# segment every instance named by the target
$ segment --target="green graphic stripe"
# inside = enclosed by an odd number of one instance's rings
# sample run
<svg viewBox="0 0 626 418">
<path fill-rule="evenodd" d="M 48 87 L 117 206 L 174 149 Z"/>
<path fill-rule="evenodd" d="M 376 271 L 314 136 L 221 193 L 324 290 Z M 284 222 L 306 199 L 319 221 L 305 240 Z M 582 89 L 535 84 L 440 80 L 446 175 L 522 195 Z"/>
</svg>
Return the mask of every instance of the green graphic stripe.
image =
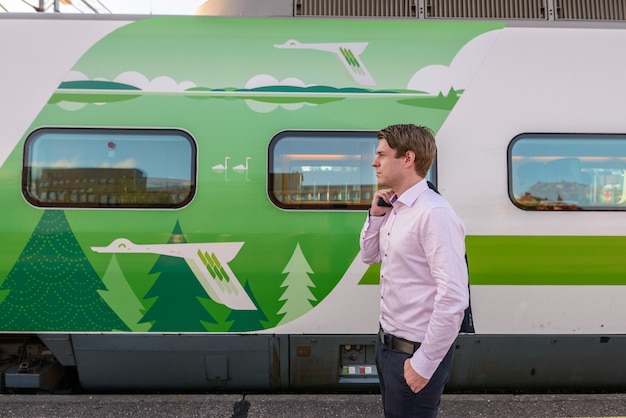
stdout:
<svg viewBox="0 0 626 418">
<path fill-rule="evenodd" d="M 210 256 L 207 251 L 203 253 L 199 250 L 197 253 L 199 257 L 203 263 L 207 268 L 213 279 L 217 278 L 216 277 L 227 282 L 231 281 L 228 275 L 214 253 L 213 252 Z"/>
<path fill-rule="evenodd" d="M 476 285 L 626 285 L 626 237 L 563 236 L 468 236 L 466 240 L 471 284 Z"/>
<path fill-rule="evenodd" d="M 201 260 L 211 275 L 214 280 L 217 276 L 220 280 L 224 280 L 219 270 L 221 267 L 219 264 L 213 253 L 211 256 L 207 252 L 203 253 L 198 249 L 198 255 Z"/>
<path fill-rule="evenodd" d="M 358 63 L 351 50 L 343 48 L 339 48 L 342 54 L 349 64 L 353 67 L 360 69 L 360 65 Z"/>
</svg>

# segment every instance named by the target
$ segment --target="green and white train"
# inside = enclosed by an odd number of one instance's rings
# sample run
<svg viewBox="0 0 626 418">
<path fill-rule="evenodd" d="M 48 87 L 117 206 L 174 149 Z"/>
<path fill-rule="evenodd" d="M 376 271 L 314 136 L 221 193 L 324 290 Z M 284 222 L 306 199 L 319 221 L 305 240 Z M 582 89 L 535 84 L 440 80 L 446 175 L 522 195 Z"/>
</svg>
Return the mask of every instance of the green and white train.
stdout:
<svg viewBox="0 0 626 418">
<path fill-rule="evenodd" d="M 492 20 L 170 16 L 112 17 L 5 15 L 0 17 L 0 367 L 2 390 L 53 390 L 74 375 L 85 391 L 376 391 L 378 386 L 373 354 L 378 323 L 378 267 L 361 263 L 358 238 L 376 183 L 373 161 L 377 130 L 394 123 L 426 124 L 436 132 L 439 155 L 429 177 L 466 223 L 472 309 L 457 342 L 449 391 L 626 389 L 626 23 Z"/>
</svg>

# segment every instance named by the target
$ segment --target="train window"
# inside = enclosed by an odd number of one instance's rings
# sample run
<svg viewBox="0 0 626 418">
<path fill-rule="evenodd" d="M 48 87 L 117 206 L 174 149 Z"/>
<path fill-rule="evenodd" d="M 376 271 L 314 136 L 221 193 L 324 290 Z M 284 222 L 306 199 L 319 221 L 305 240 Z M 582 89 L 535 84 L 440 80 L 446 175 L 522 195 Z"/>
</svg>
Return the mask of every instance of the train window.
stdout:
<svg viewBox="0 0 626 418">
<path fill-rule="evenodd" d="M 191 201 L 195 192 L 196 166 L 196 142 L 185 132 L 179 130 L 72 128 L 42 128 L 31 133 L 25 143 L 22 189 L 27 202 L 39 207 L 76 208 L 179 208 Z"/>
<path fill-rule="evenodd" d="M 626 210 L 626 135 L 576 134 L 523 134 L 516 137 L 511 143 L 508 150 L 509 166 L 509 195 L 515 205 L 526 210 Z"/>
<path fill-rule="evenodd" d="M 286 131 L 280 133 L 271 140 L 269 150 L 269 160 L 268 193 L 273 203 L 282 209 L 361 210 L 369 208 L 374 194 L 377 189 L 377 180 L 374 169 L 371 165 L 378 145 L 377 131 Z M 434 181 L 432 173 L 436 171 L 433 166 L 427 179 Z"/>
</svg>

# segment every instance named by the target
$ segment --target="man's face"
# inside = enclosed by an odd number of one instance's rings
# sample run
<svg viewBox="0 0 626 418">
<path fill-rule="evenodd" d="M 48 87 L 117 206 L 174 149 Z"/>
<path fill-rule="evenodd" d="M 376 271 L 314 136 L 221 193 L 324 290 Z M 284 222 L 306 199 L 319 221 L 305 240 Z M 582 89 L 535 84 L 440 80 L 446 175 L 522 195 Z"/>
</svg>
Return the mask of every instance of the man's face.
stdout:
<svg viewBox="0 0 626 418">
<path fill-rule="evenodd" d="M 383 139 L 380 139 L 372 165 L 376 170 L 376 175 L 380 186 L 388 187 L 393 189 L 401 180 L 403 175 L 404 159 L 395 157 L 395 150 L 389 147 L 387 140 Z"/>
</svg>

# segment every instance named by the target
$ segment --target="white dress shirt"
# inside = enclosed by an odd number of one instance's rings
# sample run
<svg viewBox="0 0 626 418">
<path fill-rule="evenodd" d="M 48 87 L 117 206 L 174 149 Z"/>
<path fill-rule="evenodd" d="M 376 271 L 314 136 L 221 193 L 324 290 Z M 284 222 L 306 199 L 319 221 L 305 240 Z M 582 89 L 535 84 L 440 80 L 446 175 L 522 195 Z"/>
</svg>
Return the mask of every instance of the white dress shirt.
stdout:
<svg viewBox="0 0 626 418">
<path fill-rule="evenodd" d="M 410 360 L 415 371 L 424 377 L 430 379 L 457 336 L 466 309 L 469 304 L 468 273 L 465 258 L 465 226 L 445 199 L 429 188 L 426 181 L 422 180 L 407 190 L 401 196 L 392 198 L 393 208 L 383 216 L 368 216 L 361 233 L 360 246 L 363 261 L 368 264 L 382 262 L 380 273 L 380 324 L 384 332 L 422 344 Z"/>
</svg>

